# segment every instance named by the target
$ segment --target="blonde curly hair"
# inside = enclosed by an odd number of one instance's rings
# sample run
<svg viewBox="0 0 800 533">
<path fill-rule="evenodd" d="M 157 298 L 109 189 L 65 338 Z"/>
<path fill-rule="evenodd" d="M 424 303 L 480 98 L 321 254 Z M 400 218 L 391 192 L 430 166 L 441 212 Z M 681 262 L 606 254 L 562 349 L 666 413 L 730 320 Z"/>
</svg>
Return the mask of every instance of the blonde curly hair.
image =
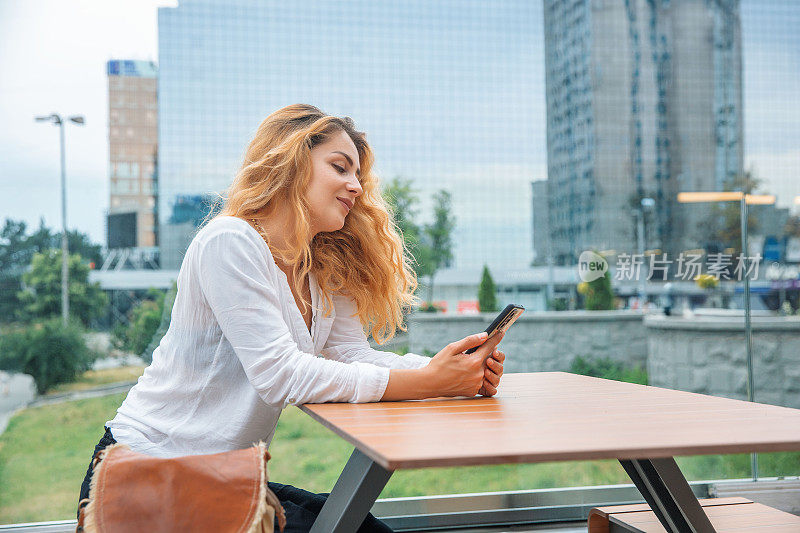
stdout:
<svg viewBox="0 0 800 533">
<path fill-rule="evenodd" d="M 368 333 L 380 344 L 390 339 L 398 329 L 405 330 L 403 311 L 417 302 L 414 292 L 417 284 L 410 257 L 389 209 L 380 192 L 377 176 L 372 172 L 374 157 L 363 133 L 356 130 L 352 118 L 329 116 L 312 105 L 294 104 L 275 111 L 262 122 L 246 151 L 243 163 L 228 191 L 218 216 L 226 215 L 249 219 L 256 216 L 269 216 L 278 205 L 289 206 L 293 222 L 285 248 L 279 249 L 270 244 L 271 253 L 293 270 L 296 294 L 302 294 L 303 281 L 309 272 L 313 272 L 323 295 L 324 311 L 329 314 L 332 305 L 332 295 L 338 292 L 350 296 L 355 301 L 359 318 Z M 363 192 L 347 216 L 342 230 L 316 234 L 309 244 L 310 218 L 305 195 L 312 173 L 311 149 L 340 131 L 346 132 L 358 150 L 361 171 L 360 182 Z M 303 297 L 303 305 L 310 305 Z"/>
</svg>

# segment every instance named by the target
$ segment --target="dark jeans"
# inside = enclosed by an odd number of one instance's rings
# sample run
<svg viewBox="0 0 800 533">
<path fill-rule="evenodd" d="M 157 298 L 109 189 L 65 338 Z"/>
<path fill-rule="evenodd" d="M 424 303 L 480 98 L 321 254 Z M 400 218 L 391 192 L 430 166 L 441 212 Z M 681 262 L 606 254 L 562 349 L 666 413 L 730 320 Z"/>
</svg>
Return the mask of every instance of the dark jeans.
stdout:
<svg viewBox="0 0 800 533">
<path fill-rule="evenodd" d="M 268 482 L 268 486 L 275 494 L 280 501 L 284 509 L 287 522 L 283 533 L 304 533 L 308 532 L 327 499 L 328 493 L 316 494 L 290 485 Z M 362 524 L 357 533 L 393 533 L 389 527 L 369 513 Z M 116 442 L 109 428 L 105 428 L 105 433 L 95 448 L 94 454 Z M 80 499 L 88 498 L 90 483 L 93 473 L 91 460 L 85 478 L 81 486 Z M 274 526 L 275 532 L 279 531 L 276 519 Z"/>
</svg>

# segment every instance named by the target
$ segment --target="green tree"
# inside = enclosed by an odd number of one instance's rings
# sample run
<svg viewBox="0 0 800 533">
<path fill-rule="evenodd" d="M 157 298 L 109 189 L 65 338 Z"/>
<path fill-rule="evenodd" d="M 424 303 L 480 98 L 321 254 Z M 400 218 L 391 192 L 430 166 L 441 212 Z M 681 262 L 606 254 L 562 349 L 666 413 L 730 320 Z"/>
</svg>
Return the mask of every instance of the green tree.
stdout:
<svg viewBox="0 0 800 533">
<path fill-rule="evenodd" d="M 51 248 L 61 249 L 61 232 L 54 232 L 44 225 L 44 220 L 40 219 L 39 228 L 29 235 L 27 233 L 27 224 L 23 221 L 16 221 L 12 219 L 6 219 L 3 228 L 0 232 L 0 266 L 4 272 L 9 268 L 26 269 L 35 253 L 40 253 Z M 75 230 L 67 231 L 68 247 L 70 254 L 79 254 L 85 262 L 99 264 L 102 260 L 102 246 L 91 241 L 88 235 Z"/>
<path fill-rule="evenodd" d="M 428 300 L 432 301 L 435 275 L 440 269 L 449 265 L 453 258 L 452 249 L 452 232 L 455 226 L 455 219 L 451 213 L 452 200 L 449 191 L 441 190 L 433 195 L 434 205 L 434 215 L 432 223 L 425 225 L 422 250 L 417 259 L 420 264 L 419 273 L 428 277 Z"/>
<path fill-rule="evenodd" d="M 588 310 L 611 310 L 615 309 L 615 305 L 614 296 L 611 284 L 611 278 L 609 272 L 605 272 L 603 276 L 590 282 L 586 283 L 583 290 L 585 302 L 585 308 Z"/>
<path fill-rule="evenodd" d="M 93 243 L 86 234 L 73 230 L 67 232 L 68 248 L 70 255 L 76 254 L 81 256 L 82 259 L 89 264 L 91 269 L 99 267 L 102 263 L 102 246 L 97 243 Z M 51 244 L 51 248 L 61 248 L 60 240 L 61 232 L 54 234 L 53 238 L 55 242 Z"/>
<path fill-rule="evenodd" d="M 34 254 L 53 247 L 55 242 L 60 247 L 60 234 L 54 234 L 44 224 L 44 219 L 40 220 L 39 228 L 28 236 L 27 225 L 24 221 L 17 221 L 10 219 L 6 219 L 3 228 L 0 232 L 0 266 L 4 272 L 10 269 L 21 271 L 26 269 L 30 263 Z"/>
<path fill-rule="evenodd" d="M 418 215 L 418 202 L 417 191 L 413 188 L 410 180 L 397 177 L 387 183 L 383 190 L 383 196 L 390 207 L 396 224 L 402 235 L 406 247 L 413 258 L 416 276 L 428 278 L 428 300 L 432 300 L 434 277 L 437 271 L 449 264 L 452 259 L 452 232 L 456 222 L 451 213 L 451 194 L 443 189 L 434 194 L 434 205 L 433 222 L 422 226 L 415 222 Z"/>
<path fill-rule="evenodd" d="M 3 227 L 0 231 L 0 272 L 7 274 L 12 270 L 17 270 L 20 274 L 29 263 L 34 252 L 28 244 L 29 238 L 26 233 L 27 226 L 24 221 L 15 221 L 10 219 L 6 219 Z"/>
<path fill-rule="evenodd" d="M 25 320 L 54 317 L 61 313 L 61 250 L 50 249 L 33 255 L 30 269 L 22 277 L 24 288 L 18 294 L 18 299 L 22 307 L 19 317 Z M 77 318 L 85 325 L 103 313 L 108 301 L 98 283 L 92 284 L 88 282 L 90 268 L 82 259 L 80 255 L 69 255 L 68 263 L 69 279 L 68 293 L 70 306 L 70 315 Z"/>
<path fill-rule="evenodd" d="M 153 340 L 158 330 L 164 316 L 165 292 L 151 288 L 144 299 L 137 304 L 129 313 L 129 324 L 118 324 L 113 333 L 114 344 L 119 348 L 138 355 L 144 353 Z"/>
<path fill-rule="evenodd" d="M 484 264 L 481 281 L 479 287 L 478 294 L 479 308 L 481 312 L 497 312 L 498 308 L 496 294 L 496 287 L 490 272 L 488 266 Z"/>
<path fill-rule="evenodd" d="M 396 225 L 399 230 L 408 250 L 413 254 L 420 242 L 420 227 L 414 221 L 418 215 L 417 206 L 419 202 L 416 191 L 412 186 L 411 181 L 400 177 L 395 177 L 387 183 L 383 190 L 383 197 L 389 205 Z"/>
<path fill-rule="evenodd" d="M 27 235 L 27 226 L 25 222 L 6 219 L 3 227 L 0 231 L 0 321 L 7 322 L 13 321 L 21 305 L 18 298 L 18 293 L 21 287 L 22 275 L 29 265 L 34 254 L 48 248 L 52 237 L 42 223 L 40 229 L 32 236 Z"/>
<path fill-rule="evenodd" d="M 424 227 L 415 222 L 418 216 L 418 205 L 419 201 L 416 190 L 412 186 L 411 181 L 400 177 L 396 177 L 388 183 L 383 192 L 384 197 L 391 209 L 395 223 L 400 232 L 407 250 L 413 260 L 413 267 L 417 278 L 429 275 L 430 257 L 431 253 Z"/>
<path fill-rule="evenodd" d="M 711 225 L 713 238 L 722 245 L 722 249 L 733 248 L 737 253 L 741 251 L 741 207 L 739 201 L 727 201 L 712 204 L 711 210 Z M 754 194 L 762 182 L 749 172 L 744 173 L 726 181 L 724 185 L 724 191 L 742 191 L 746 194 Z M 748 232 L 751 236 L 758 226 L 757 218 L 750 209 L 747 222 Z"/>
<path fill-rule="evenodd" d="M 787 220 L 783 229 L 783 234 L 787 237 L 791 238 L 795 238 L 800 237 L 800 216 L 791 216 Z"/>
<path fill-rule="evenodd" d="M 54 233 L 44 225 L 44 221 L 40 220 L 39 228 L 29 234 L 26 222 L 6 219 L 0 234 L 0 321 L 9 321 L 18 315 L 18 311 L 22 306 L 19 297 L 22 286 L 22 275 L 28 269 L 35 254 L 51 249 L 61 249 L 60 233 Z M 76 231 L 68 231 L 68 246 L 71 254 L 79 254 L 88 265 L 98 265 L 102 261 L 101 246 L 91 242 L 87 235 Z"/>
</svg>

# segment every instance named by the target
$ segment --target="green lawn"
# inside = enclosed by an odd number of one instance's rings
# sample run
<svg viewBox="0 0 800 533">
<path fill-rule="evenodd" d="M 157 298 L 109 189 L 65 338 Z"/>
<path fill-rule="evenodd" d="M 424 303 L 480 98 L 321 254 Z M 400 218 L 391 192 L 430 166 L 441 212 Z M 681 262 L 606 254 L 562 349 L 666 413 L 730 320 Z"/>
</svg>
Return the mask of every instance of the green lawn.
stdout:
<svg viewBox="0 0 800 533">
<path fill-rule="evenodd" d="M 0 524 L 74 518 L 79 488 L 95 444 L 102 435 L 104 422 L 112 417 L 124 394 L 27 409 L 12 419 L 6 432 L 0 436 Z M 630 483 L 617 461 L 578 462 L 457 468 L 440 468 L 397 472 L 380 496 L 393 497 L 486 491 Z M 271 479 L 317 492 L 329 492 L 353 448 L 296 408 L 288 408 L 283 414 L 270 449 L 273 458 L 269 466 Z M 678 462 L 689 479 L 743 478 L 749 476 L 749 455 L 679 458 Z M 760 454 L 761 476 L 800 475 L 800 453 Z"/>
<path fill-rule="evenodd" d="M 55 386 L 47 392 L 47 395 L 52 395 L 76 391 L 81 391 L 115 383 L 135 381 L 140 377 L 146 367 L 142 366 L 126 366 L 99 370 L 90 370 L 83 373 L 73 382 L 65 383 Z"/>
<path fill-rule="evenodd" d="M 103 434 L 103 423 L 111 418 L 125 395 L 118 395 L 77 401 L 28 409 L 12 418 L 6 431 L 0 439 L 0 523 L 10 523 L 74 518 L 80 486 L 95 445 Z"/>
</svg>

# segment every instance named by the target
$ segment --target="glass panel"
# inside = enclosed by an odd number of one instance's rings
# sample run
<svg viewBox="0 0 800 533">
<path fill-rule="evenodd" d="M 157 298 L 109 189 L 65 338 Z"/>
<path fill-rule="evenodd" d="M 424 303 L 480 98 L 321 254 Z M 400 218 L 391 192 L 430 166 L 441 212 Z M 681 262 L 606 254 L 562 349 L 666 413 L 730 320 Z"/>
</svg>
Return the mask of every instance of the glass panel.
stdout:
<svg viewBox="0 0 800 533">
<path fill-rule="evenodd" d="M 7 124 L 26 124 L 3 137 L 0 257 L 0 524 L 71 518 L 93 447 L 168 330 L 178 274 L 188 245 L 216 208 L 241 166 L 247 146 L 268 114 L 299 101 L 354 120 L 375 154 L 375 170 L 411 253 L 415 255 L 419 302 L 407 319 L 408 330 L 375 349 L 432 356 L 450 342 L 484 329 L 505 304 L 523 304 L 527 310 L 502 343 L 506 373 L 564 371 L 800 409 L 800 148 L 800 5 L 792 0 L 505 0 L 493 2 L 314 2 L 309 5 L 253 0 L 186 0 L 167 7 L 140 6 L 136 37 L 105 31 L 130 14 L 103 10 L 107 29 L 79 37 L 98 44 L 95 50 L 56 45 L 79 38 L 75 32 L 52 35 L 32 7 L 18 7 L 0 18 L 9 68 L 0 81 L 8 106 L 0 106 Z M 630 482 L 617 460 L 406 470 L 394 475 L 381 496 L 392 497 L 618 484 Z M 283 411 L 270 445 L 272 479 L 317 492 L 329 492 L 353 448 L 294 407 Z M 692 481 L 800 476 L 800 451 L 678 458 L 683 473 Z M 70 254 L 70 315 L 76 325 L 61 327 L 60 150 L 55 129 L 29 119 L 53 106 L 86 114 L 84 130 L 63 114 Z M 85 14 L 56 12 L 62 30 L 85 26 Z M 141 57 L 115 57 L 106 63 L 106 80 L 97 81 L 97 63 L 120 50 L 138 50 Z M 745 247 L 742 232 L 741 192 L 748 193 Z M 64 361 L 61 375 L 49 375 L 55 360 Z M 747 302 L 753 327 L 744 330 Z M 78 398 L 89 388 L 99 397 Z"/>
</svg>

